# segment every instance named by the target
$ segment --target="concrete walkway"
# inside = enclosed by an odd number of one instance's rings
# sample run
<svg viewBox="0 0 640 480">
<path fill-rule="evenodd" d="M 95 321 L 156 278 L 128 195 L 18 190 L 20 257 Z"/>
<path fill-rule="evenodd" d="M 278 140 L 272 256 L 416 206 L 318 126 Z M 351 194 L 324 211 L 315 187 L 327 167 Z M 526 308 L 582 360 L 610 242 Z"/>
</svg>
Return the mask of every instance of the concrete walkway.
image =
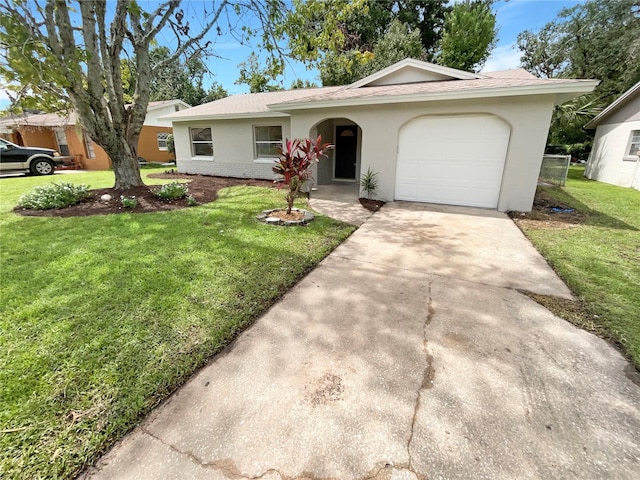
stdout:
<svg viewBox="0 0 640 480">
<path fill-rule="evenodd" d="M 310 197 L 310 203 L 313 209 L 333 218 L 353 225 L 360 226 L 373 214 L 361 206 L 358 199 L 359 195 L 359 184 L 351 183 L 340 184 L 320 185 L 314 188 Z"/>
<path fill-rule="evenodd" d="M 427 479 L 532 479 L 536 478 L 637 479 L 640 468 L 640 388 L 625 376 L 626 361 L 607 343 L 555 317 L 516 289 L 570 297 L 570 293 L 505 214 L 482 210 L 397 203 L 387 204 L 252 326 L 234 344 L 205 367 L 99 463 L 92 473 L 94 479 Z"/>
</svg>

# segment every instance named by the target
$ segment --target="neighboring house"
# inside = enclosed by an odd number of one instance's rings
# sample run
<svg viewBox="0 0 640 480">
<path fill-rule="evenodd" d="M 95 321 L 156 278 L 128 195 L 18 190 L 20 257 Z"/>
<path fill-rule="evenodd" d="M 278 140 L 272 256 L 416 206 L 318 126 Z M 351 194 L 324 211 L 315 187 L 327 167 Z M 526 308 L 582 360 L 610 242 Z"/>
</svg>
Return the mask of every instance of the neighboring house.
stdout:
<svg viewBox="0 0 640 480">
<path fill-rule="evenodd" d="M 177 166 L 179 172 L 273 179 L 271 168 L 283 138 L 322 137 L 336 146 L 327 159 L 321 160 L 315 172 L 316 183 L 355 182 L 369 167 L 379 175 L 378 198 L 473 206 L 506 210 L 530 211 L 554 105 L 593 90 L 598 82 L 591 80 L 539 79 L 522 70 L 476 74 L 407 59 L 347 86 L 238 95 L 188 109 L 166 117 L 173 121 Z"/>
<path fill-rule="evenodd" d="M 586 124 L 585 128 L 591 129 L 596 128 L 593 145 L 586 168 L 585 174 L 588 178 L 625 187 L 632 187 L 640 191 L 640 82 L 638 82 L 592 120 Z"/>
<path fill-rule="evenodd" d="M 0 136 L 16 144 L 23 146 L 49 148 L 58 151 L 62 157 L 67 157 L 65 163 L 74 164 L 82 168 L 93 170 L 107 170 L 110 166 L 110 160 L 107 154 L 99 145 L 95 144 L 87 134 L 82 129 L 76 128 L 76 119 L 75 114 L 71 113 L 66 118 L 55 114 L 37 114 L 14 116 L 0 119 Z"/>
<path fill-rule="evenodd" d="M 0 118 L 0 136 L 16 144 L 25 146 L 49 148 L 56 150 L 71 163 L 90 170 L 108 170 L 111 165 L 110 158 L 103 149 L 90 138 L 82 128 L 78 126 L 74 112 L 65 117 L 54 114 L 38 114 L 14 116 Z M 169 101 L 150 102 L 138 145 L 138 156 L 150 162 L 166 162 L 174 158 L 167 150 L 167 138 L 172 132 L 171 123 L 158 118 L 191 107 L 181 100 L 171 100 Z"/>
<path fill-rule="evenodd" d="M 160 118 L 189 108 L 191 106 L 181 100 L 168 100 L 166 101 L 157 101 L 149 103 L 143 128 L 140 134 L 138 145 L 138 156 L 150 162 L 157 162 L 162 163 L 175 160 L 173 154 L 169 153 L 167 149 L 167 138 L 172 132 L 171 122 Z"/>
</svg>

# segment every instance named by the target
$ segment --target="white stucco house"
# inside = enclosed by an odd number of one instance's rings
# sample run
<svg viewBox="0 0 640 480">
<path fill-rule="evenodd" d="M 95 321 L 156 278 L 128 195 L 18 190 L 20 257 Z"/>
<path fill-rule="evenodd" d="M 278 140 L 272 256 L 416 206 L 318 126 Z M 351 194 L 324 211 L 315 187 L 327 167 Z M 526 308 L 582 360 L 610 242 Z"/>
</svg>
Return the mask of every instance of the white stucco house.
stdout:
<svg viewBox="0 0 640 480">
<path fill-rule="evenodd" d="M 350 85 L 232 96 L 167 116 L 173 123 L 178 172 L 272 179 L 271 167 L 283 138 L 322 137 L 336 146 L 329 157 L 318 164 L 315 179 L 319 185 L 337 182 L 356 182 L 369 167 L 378 174 L 379 185 L 377 197 L 383 200 L 403 200 L 483 207 L 492 209 L 526 211 L 531 209 L 553 107 L 576 96 L 593 91 L 598 82 L 593 80 L 539 79 L 522 70 L 475 74 L 410 59 L 406 59 Z"/>
<path fill-rule="evenodd" d="M 592 120 L 586 124 L 585 128 L 596 129 L 592 150 L 590 154 L 585 172 L 587 178 L 625 187 L 632 187 L 640 191 L 640 82 L 638 82 Z"/>
<path fill-rule="evenodd" d="M 149 102 L 144 124 L 147 126 L 172 127 L 171 121 L 163 118 L 172 114 L 192 107 L 184 101 L 177 99 L 173 99 L 171 100 L 165 100 Z"/>
</svg>

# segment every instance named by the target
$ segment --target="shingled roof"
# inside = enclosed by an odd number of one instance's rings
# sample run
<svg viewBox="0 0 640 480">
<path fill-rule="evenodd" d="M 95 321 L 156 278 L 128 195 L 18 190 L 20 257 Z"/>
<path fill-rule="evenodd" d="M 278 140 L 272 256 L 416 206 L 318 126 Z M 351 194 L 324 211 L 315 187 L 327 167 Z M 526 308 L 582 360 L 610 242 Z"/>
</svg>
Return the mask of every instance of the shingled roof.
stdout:
<svg viewBox="0 0 640 480">
<path fill-rule="evenodd" d="M 287 116 L 289 111 L 300 109 L 311 109 L 358 105 L 473 98 L 498 97 L 538 94 L 555 95 L 558 104 L 581 93 L 589 93 L 598 82 L 591 80 L 556 79 L 543 79 L 535 77 L 525 70 L 520 69 L 474 74 L 411 59 L 407 59 L 350 85 L 342 86 L 236 95 L 168 115 L 162 118 L 174 121 L 196 121 L 202 119 L 220 119 Z"/>
</svg>

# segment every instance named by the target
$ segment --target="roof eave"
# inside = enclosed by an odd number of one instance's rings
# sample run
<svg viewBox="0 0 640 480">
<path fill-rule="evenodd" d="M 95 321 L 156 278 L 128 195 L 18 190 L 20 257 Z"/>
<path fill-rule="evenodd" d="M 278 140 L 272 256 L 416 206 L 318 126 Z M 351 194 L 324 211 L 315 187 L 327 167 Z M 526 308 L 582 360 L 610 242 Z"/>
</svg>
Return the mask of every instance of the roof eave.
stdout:
<svg viewBox="0 0 640 480">
<path fill-rule="evenodd" d="M 204 114 L 185 117 L 181 116 L 179 117 L 167 115 L 158 118 L 162 120 L 168 120 L 174 122 L 180 122 L 210 120 L 231 120 L 238 119 L 257 118 L 290 117 L 290 115 L 286 113 L 275 111 L 270 111 L 266 112 L 252 112 L 236 114 Z"/>
<path fill-rule="evenodd" d="M 267 105 L 271 111 L 285 111 L 308 109 L 363 105 L 374 105 L 388 103 L 402 103 L 420 101 L 432 101 L 455 100 L 478 98 L 530 95 L 547 95 L 554 94 L 563 100 L 557 103 L 563 103 L 565 97 L 571 98 L 590 92 L 598 85 L 599 81 L 584 80 L 579 83 L 509 87 L 475 89 L 447 92 L 425 93 L 364 97 L 356 97 L 347 99 L 295 102 Z"/>
<path fill-rule="evenodd" d="M 637 82 L 635 85 L 625 92 L 601 112 L 591 120 L 584 125 L 584 128 L 591 129 L 595 128 L 599 125 L 601 121 L 612 113 L 625 103 L 632 96 L 637 92 L 640 91 L 640 82 Z"/>
<path fill-rule="evenodd" d="M 178 104 L 184 105 L 188 108 L 192 108 L 191 105 L 190 105 L 183 101 L 179 99 L 163 102 L 162 104 L 152 106 L 148 106 L 147 111 L 155 110 L 163 108 L 168 106 L 172 106 Z"/>
</svg>

